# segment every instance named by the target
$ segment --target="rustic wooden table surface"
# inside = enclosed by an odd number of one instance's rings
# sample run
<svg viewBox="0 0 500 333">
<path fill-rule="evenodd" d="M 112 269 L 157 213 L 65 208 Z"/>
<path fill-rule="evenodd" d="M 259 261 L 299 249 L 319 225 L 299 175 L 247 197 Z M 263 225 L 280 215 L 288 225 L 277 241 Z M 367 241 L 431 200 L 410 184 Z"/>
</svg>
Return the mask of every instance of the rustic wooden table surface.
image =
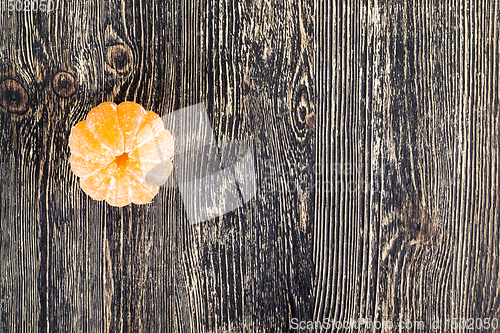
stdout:
<svg viewBox="0 0 500 333">
<path fill-rule="evenodd" d="M 442 322 L 436 332 L 449 332 L 443 321 L 454 318 L 500 318 L 499 80 L 500 54 L 500 1 L 431 0 L 367 1 L 264 1 L 260 0 L 142 1 L 31 0 L 27 9 L 25 1 L 1 0 L 0 5 L 0 332 L 292 332 L 309 321 L 365 319 L 375 321 Z M 163 188 L 151 204 L 118 208 L 91 199 L 81 191 L 77 177 L 70 171 L 68 139 L 71 128 L 102 101 L 134 101 L 161 115 L 203 101 L 217 139 L 251 139 L 258 187 L 256 196 L 239 209 L 208 222 L 189 224 L 178 187 Z M 403 332 L 431 332 L 431 328 L 412 326 Z M 343 331 L 369 331 L 365 326 Z M 500 331 L 484 327 L 475 331 Z"/>
</svg>

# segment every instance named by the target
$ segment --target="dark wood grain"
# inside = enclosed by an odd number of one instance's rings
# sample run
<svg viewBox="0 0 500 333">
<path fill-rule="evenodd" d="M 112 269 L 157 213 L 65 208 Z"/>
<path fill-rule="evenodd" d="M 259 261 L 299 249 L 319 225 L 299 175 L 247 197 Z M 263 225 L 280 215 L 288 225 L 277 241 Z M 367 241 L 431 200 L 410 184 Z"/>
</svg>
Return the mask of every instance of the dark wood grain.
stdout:
<svg viewBox="0 0 500 333">
<path fill-rule="evenodd" d="M 500 318 L 500 286 L 499 117 L 500 1 L 440 1 L 235 1 L 74 1 L 55 1 L 54 12 L 0 12 L 0 332 L 294 332 L 292 321 L 352 320 L 430 322 L 454 318 Z M 195 226 L 188 222 L 182 198 L 178 187 L 164 187 L 150 205 L 115 208 L 85 196 L 69 166 L 68 138 L 71 128 L 102 101 L 134 101 L 161 115 L 203 101 L 218 141 L 236 139 L 251 142 L 258 186 L 256 197 L 235 211 Z M 391 331 L 430 332 L 429 327 Z M 371 331 L 365 327 L 343 331 Z M 449 332 L 444 326 L 433 331 Z"/>
<path fill-rule="evenodd" d="M 330 1 L 319 4 L 317 13 L 318 73 L 316 81 L 319 96 L 317 130 L 317 160 L 321 165 L 315 213 L 315 254 L 316 272 L 314 321 L 324 318 L 343 320 L 362 318 L 380 321 L 423 321 L 426 325 L 434 321 L 455 318 L 498 318 L 500 313 L 498 273 L 500 260 L 499 197 L 498 166 L 499 119 L 498 112 L 499 2 L 427 1 Z M 431 332 L 429 325 L 425 327 L 399 331 Z M 441 327 L 438 331 L 450 332 L 450 328 Z M 494 331 L 482 328 L 474 331 Z"/>
<path fill-rule="evenodd" d="M 2 94 L 1 163 L 2 190 L 1 195 L 1 331 L 40 331 L 209 332 L 286 331 L 291 317 L 309 317 L 313 307 L 312 293 L 313 263 L 312 259 L 313 197 L 309 192 L 299 193 L 291 187 L 299 180 L 307 184 L 310 176 L 306 167 L 313 160 L 314 134 L 309 118 L 313 115 L 313 5 L 309 2 L 275 4 L 226 1 L 185 2 L 113 1 L 60 1 L 52 13 L 3 12 L 1 18 L 2 78 L 13 78 L 25 88 L 30 104 L 22 115 L 23 105 Z M 83 119 L 92 108 L 104 100 L 119 103 L 126 100 L 135 101 L 161 115 L 200 102 L 205 103 L 217 139 L 246 139 L 252 142 L 259 185 L 256 197 L 244 206 L 222 217 L 195 226 L 188 223 L 178 188 L 163 188 L 151 205 L 114 208 L 86 197 L 70 169 L 68 139 L 71 127 Z M 289 173 L 290 166 L 302 166 Z"/>
</svg>

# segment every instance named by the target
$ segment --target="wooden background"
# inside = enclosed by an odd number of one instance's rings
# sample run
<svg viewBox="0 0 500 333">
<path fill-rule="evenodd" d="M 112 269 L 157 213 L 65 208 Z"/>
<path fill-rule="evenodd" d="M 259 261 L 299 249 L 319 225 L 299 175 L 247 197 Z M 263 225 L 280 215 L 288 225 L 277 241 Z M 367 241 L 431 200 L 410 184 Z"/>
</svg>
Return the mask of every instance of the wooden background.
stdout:
<svg viewBox="0 0 500 333">
<path fill-rule="evenodd" d="M 500 318 L 499 91 L 500 39 L 500 1 L 430 0 L 373 1 L 249 1 L 245 0 L 157 1 L 54 1 L 54 11 L 7 11 L 7 2 L 0 8 L 0 332 L 294 332 L 291 320 L 353 319 L 426 321 L 460 318 Z M 72 127 L 100 102 L 133 100 L 162 115 L 204 101 L 217 139 L 247 139 L 253 143 L 258 186 L 256 197 L 233 213 L 196 225 L 189 225 L 178 188 L 163 188 L 151 205 L 114 208 L 85 196 L 69 166 L 68 136 Z M 396 331 L 431 331 L 427 328 Z"/>
</svg>

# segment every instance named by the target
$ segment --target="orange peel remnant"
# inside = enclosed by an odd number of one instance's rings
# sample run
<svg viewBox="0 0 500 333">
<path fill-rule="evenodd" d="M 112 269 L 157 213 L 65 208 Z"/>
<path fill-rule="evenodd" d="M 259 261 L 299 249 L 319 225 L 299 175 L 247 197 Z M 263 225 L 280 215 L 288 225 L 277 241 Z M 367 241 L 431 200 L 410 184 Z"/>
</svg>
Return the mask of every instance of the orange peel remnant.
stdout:
<svg viewBox="0 0 500 333">
<path fill-rule="evenodd" d="M 87 119 L 78 123 L 72 128 L 69 140 L 69 145 L 71 152 L 70 162 L 72 171 L 80 178 L 80 186 L 85 193 L 95 200 L 105 200 L 109 205 L 119 207 L 125 206 L 131 203 L 142 204 L 150 202 L 159 191 L 159 186 L 165 182 L 173 169 L 172 158 L 174 151 L 173 137 L 164 127 L 163 121 L 156 113 L 147 111 L 139 104 L 132 102 L 124 102 L 118 105 L 110 102 L 106 102 L 99 105 L 88 114 Z M 156 172 L 148 173 L 154 167 Z M 149 179 L 158 175 L 159 179 Z M 157 187 L 148 184 L 159 185 Z"/>
</svg>

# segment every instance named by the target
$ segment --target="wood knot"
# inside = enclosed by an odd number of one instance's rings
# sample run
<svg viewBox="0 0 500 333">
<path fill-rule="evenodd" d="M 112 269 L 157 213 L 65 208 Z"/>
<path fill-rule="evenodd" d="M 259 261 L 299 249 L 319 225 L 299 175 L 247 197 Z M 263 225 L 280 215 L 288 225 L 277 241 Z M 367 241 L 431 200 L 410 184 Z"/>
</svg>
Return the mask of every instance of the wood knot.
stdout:
<svg viewBox="0 0 500 333">
<path fill-rule="evenodd" d="M 70 73 L 65 71 L 60 71 L 54 75 L 52 82 L 52 87 L 54 92 L 60 97 L 67 98 L 73 95 L 76 91 L 76 80 L 74 76 Z"/>
<path fill-rule="evenodd" d="M 298 132 L 301 132 L 304 136 L 310 130 L 314 129 L 314 113 L 313 102 L 311 99 L 312 94 L 310 86 L 308 86 L 307 82 L 303 81 L 298 83 L 296 88 L 291 97 L 291 107 L 294 111 L 294 115 L 293 119 L 297 127 Z"/>
<path fill-rule="evenodd" d="M 433 221 L 426 208 L 415 204 L 410 202 L 402 212 L 400 218 L 405 230 L 410 237 L 418 242 L 423 242 L 425 243 L 431 240 L 435 235 L 436 230 Z"/>
<path fill-rule="evenodd" d="M 9 78 L 4 80 L 0 83 L 0 102 L 3 107 L 12 113 L 21 114 L 25 112 L 28 106 L 29 102 L 29 96 L 27 91 L 23 85 L 18 81 L 14 79 Z"/>
<path fill-rule="evenodd" d="M 245 96 L 249 94 L 251 90 L 250 84 L 247 80 L 243 80 L 242 85 L 242 92 L 243 96 Z"/>
<path fill-rule="evenodd" d="M 124 44 L 116 44 L 108 47 L 107 52 L 107 61 L 110 67 L 120 74 L 124 74 L 129 72 L 131 70 L 133 62 L 133 57 L 132 52 L 128 46 Z"/>
</svg>

